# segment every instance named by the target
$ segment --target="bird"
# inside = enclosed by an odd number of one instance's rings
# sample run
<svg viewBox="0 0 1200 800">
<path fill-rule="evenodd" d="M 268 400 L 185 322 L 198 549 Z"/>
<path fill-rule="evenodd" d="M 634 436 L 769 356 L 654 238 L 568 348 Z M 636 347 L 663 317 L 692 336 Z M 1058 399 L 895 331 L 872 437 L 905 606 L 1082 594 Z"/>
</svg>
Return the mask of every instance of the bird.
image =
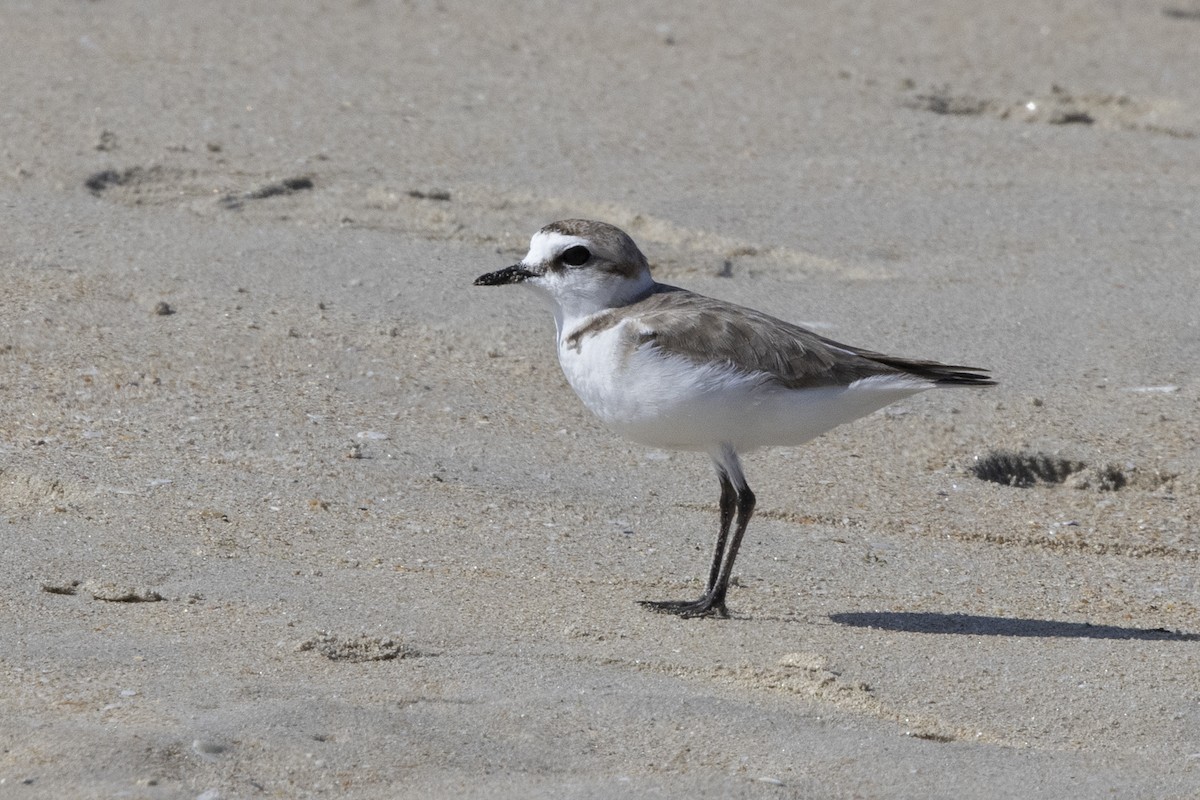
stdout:
<svg viewBox="0 0 1200 800">
<path fill-rule="evenodd" d="M 554 316 L 558 359 L 566 379 L 585 406 L 613 431 L 649 447 L 707 453 L 713 462 L 720 487 L 718 534 L 704 592 L 697 600 L 639 601 L 648 609 L 687 618 L 730 617 L 726 602 L 733 567 L 757 501 L 742 468 L 741 455 L 763 448 L 800 445 L 837 426 L 930 388 L 995 386 L 988 369 L 891 356 L 837 342 L 802 327 L 749 308 L 655 281 L 644 254 L 628 234 L 607 222 L 569 218 L 545 225 L 532 236 L 527 254 L 518 263 L 477 277 L 475 286 L 519 285 L 533 289 L 549 306 Z"/>
</svg>

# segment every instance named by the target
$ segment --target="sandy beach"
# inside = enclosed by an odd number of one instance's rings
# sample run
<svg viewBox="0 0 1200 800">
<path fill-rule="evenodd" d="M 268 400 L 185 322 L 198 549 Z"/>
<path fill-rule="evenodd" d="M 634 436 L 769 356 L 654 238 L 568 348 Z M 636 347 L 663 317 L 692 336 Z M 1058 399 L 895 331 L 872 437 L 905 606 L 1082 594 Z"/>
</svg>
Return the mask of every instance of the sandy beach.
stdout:
<svg viewBox="0 0 1200 800">
<path fill-rule="evenodd" d="M 12 2 L 0 9 L 0 409 L 0 799 L 49 798 L 1197 798 L 1200 784 L 1200 4 L 895 2 L 582 4 L 333 0 L 317 3 Z M 567 216 L 608 220 L 636 238 L 659 280 L 744 304 L 870 350 L 991 368 L 997 388 L 918 395 L 796 449 L 767 450 L 744 459 L 758 502 L 728 600 L 733 619 L 686 620 L 646 612 L 636 601 L 699 594 L 716 530 L 717 484 L 706 456 L 645 449 L 602 428 L 573 395 L 555 360 L 553 319 L 529 292 L 472 287 L 475 276 L 517 262 L 537 228 Z"/>
</svg>

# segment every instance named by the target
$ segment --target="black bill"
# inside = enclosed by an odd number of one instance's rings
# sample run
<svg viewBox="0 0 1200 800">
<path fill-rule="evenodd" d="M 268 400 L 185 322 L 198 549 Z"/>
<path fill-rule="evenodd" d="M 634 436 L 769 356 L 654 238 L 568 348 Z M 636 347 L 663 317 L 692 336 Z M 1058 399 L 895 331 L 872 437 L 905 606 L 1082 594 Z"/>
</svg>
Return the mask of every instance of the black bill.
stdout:
<svg viewBox="0 0 1200 800">
<path fill-rule="evenodd" d="M 535 274 L 523 268 L 520 263 L 503 269 L 482 275 L 473 282 L 475 286 L 488 286 L 518 283 L 535 276 Z"/>
</svg>

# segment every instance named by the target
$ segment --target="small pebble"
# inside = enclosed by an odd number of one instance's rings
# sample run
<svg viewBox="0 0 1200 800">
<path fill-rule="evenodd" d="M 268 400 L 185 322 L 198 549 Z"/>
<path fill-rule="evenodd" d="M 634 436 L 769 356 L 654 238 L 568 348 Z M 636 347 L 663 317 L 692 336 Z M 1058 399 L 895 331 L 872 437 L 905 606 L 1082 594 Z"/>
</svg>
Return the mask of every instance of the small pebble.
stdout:
<svg viewBox="0 0 1200 800">
<path fill-rule="evenodd" d="M 437 201 L 447 201 L 451 200 L 451 194 L 448 190 L 437 188 L 429 189 L 411 189 L 406 193 L 411 197 L 419 199 L 425 199 Z"/>
</svg>

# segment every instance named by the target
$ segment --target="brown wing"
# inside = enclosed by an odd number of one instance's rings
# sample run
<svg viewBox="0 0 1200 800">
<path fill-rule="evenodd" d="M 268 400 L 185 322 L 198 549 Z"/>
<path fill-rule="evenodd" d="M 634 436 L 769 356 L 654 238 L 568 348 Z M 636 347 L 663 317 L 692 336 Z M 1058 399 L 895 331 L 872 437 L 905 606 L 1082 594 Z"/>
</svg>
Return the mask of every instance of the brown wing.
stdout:
<svg viewBox="0 0 1200 800">
<path fill-rule="evenodd" d="M 897 358 L 845 345 L 757 311 L 669 286 L 660 286 L 655 293 L 620 311 L 624 314 L 633 312 L 644 329 L 641 340 L 698 362 L 712 360 L 714 353 L 720 360 L 772 376 L 775 381 L 789 388 L 805 388 L 847 384 L 863 378 L 882 375 L 909 375 L 947 385 L 994 385 L 984 369 L 928 361 Z"/>
</svg>

